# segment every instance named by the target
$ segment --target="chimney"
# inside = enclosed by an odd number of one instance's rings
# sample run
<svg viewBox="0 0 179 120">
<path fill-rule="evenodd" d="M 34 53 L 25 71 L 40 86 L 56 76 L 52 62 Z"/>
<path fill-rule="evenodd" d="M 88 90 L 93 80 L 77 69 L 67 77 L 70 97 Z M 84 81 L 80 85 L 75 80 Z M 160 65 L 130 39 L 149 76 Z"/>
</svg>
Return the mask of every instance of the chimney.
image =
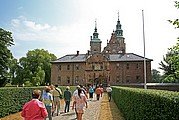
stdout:
<svg viewBox="0 0 179 120">
<path fill-rule="evenodd" d="M 78 56 L 79 55 L 79 51 L 78 50 L 76 55 Z"/>
<path fill-rule="evenodd" d="M 90 53 L 89 49 L 87 52 L 88 56 Z"/>
</svg>

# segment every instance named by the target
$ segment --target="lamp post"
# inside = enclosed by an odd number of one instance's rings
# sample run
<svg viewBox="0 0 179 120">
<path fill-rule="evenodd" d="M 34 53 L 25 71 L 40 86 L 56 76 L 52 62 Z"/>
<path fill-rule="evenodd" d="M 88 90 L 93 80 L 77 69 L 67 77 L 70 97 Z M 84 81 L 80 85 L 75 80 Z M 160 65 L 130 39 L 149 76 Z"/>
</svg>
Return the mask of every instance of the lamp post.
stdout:
<svg viewBox="0 0 179 120">
<path fill-rule="evenodd" d="M 144 89 L 148 89 L 147 88 L 146 82 L 147 84 L 146 79 L 146 64 L 145 51 L 145 37 L 144 24 L 144 13 L 142 9 L 142 14 L 143 28 L 143 39 L 144 53 Z"/>
</svg>

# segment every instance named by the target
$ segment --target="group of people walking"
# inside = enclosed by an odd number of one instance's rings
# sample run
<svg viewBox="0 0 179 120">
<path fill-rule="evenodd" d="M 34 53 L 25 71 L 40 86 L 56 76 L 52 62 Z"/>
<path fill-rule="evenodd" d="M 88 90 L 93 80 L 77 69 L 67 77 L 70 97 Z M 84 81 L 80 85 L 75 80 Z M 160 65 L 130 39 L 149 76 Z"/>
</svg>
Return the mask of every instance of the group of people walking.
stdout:
<svg viewBox="0 0 179 120">
<path fill-rule="evenodd" d="M 60 115 L 60 100 L 63 97 L 65 103 L 64 112 L 64 113 L 69 112 L 70 108 L 70 102 L 73 101 L 72 106 L 72 110 L 75 110 L 77 119 L 80 120 L 82 120 L 82 114 L 84 113 L 84 109 L 85 107 L 88 108 L 88 101 L 87 103 L 88 95 L 89 92 L 89 100 L 93 100 L 93 94 L 96 93 L 96 97 L 98 101 L 99 100 L 103 93 L 103 87 L 101 86 L 94 87 L 90 86 L 89 87 L 88 89 L 81 85 L 76 87 L 76 90 L 72 93 L 69 86 L 67 86 L 65 91 L 63 93 L 59 87 L 58 89 L 58 85 L 53 86 L 52 84 L 50 87 L 46 86 L 44 90 L 42 92 L 42 98 L 41 95 L 41 91 L 39 90 L 34 90 L 32 93 L 32 97 L 33 99 L 25 104 L 22 109 L 21 116 L 26 120 L 37 120 L 35 119 L 42 120 L 46 120 L 46 118 L 49 118 L 49 120 L 52 120 L 52 116 L 57 115 L 57 116 Z M 108 87 L 107 86 L 106 91 L 110 93 L 109 95 L 108 93 L 109 99 L 110 102 L 112 88 Z"/>
</svg>

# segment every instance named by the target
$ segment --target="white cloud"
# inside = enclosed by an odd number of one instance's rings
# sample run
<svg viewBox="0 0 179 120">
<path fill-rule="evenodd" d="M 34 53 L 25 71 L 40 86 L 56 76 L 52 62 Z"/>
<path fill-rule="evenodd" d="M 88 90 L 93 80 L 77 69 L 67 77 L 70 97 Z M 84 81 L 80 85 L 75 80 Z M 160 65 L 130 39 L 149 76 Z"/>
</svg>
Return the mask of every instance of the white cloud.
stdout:
<svg viewBox="0 0 179 120">
<path fill-rule="evenodd" d="M 47 23 L 44 24 L 38 23 L 35 21 L 29 20 L 23 16 L 21 16 L 11 21 L 13 34 L 19 45 L 21 41 L 30 41 L 35 42 L 39 41 L 46 44 L 43 49 L 47 49 L 51 52 L 60 57 L 64 55 L 74 53 L 78 50 L 82 53 L 86 53 L 86 52 L 90 47 L 90 36 L 94 33 L 95 20 L 97 17 L 97 25 L 99 37 L 102 41 L 102 48 L 106 45 L 106 41 L 110 39 L 112 31 L 115 30 L 115 26 L 117 22 L 117 13 L 119 10 L 119 16 L 124 34 L 126 45 L 126 51 L 131 53 L 135 53 L 139 55 L 143 55 L 143 50 L 142 27 L 142 10 L 144 10 L 145 24 L 146 55 L 146 57 L 154 60 L 152 63 L 152 68 L 158 69 L 158 64 L 163 58 L 166 53 L 168 48 L 176 44 L 176 40 L 178 36 L 178 30 L 175 30 L 173 26 L 167 22 L 168 18 L 172 20 L 178 17 L 178 12 L 174 5 L 173 1 L 165 0 L 138 0 L 134 1 L 124 0 L 114 0 L 110 1 L 98 0 L 91 0 L 89 1 L 79 0 L 74 3 L 76 7 L 78 9 L 72 12 L 73 16 L 78 16 L 77 21 L 73 21 L 67 25 L 63 25 L 53 26 Z M 65 17 L 64 15 L 61 17 Z"/>
<path fill-rule="evenodd" d="M 20 22 L 18 19 L 13 19 L 12 18 L 11 23 L 12 26 L 17 28 L 18 26 L 19 28 Z"/>
<path fill-rule="evenodd" d="M 50 25 L 46 24 L 43 25 L 39 24 L 34 23 L 36 22 L 28 21 L 24 21 L 24 25 L 30 28 L 35 31 L 39 31 L 49 29 L 50 27 Z"/>
<path fill-rule="evenodd" d="M 34 22 L 36 21 L 26 20 L 28 19 L 23 16 L 18 17 L 18 18 L 11 20 L 11 26 L 12 24 L 11 30 L 16 43 L 18 44 L 18 47 L 23 46 L 21 43 L 26 41 L 28 42 L 37 43 L 41 42 L 42 44 L 38 47 L 39 49 L 42 48 L 49 50 L 49 52 L 53 53 L 59 57 L 60 57 L 67 54 L 75 54 L 77 50 L 81 51 L 79 52 L 85 54 L 89 48 L 90 34 L 85 31 L 85 30 L 88 26 L 89 25 L 85 24 L 78 23 L 67 26 L 62 26 L 64 25 L 58 26 L 52 26 L 46 23 L 47 24 L 42 24 Z M 29 43 L 29 49 L 32 49 L 33 45 L 32 47 Z M 27 54 L 27 51 L 24 51 L 24 56 L 26 52 Z M 17 50 L 13 52 L 18 52 L 18 50 Z M 91 31 L 91 35 L 92 33 L 94 31 Z M 19 52 L 22 53 L 22 52 L 23 51 Z"/>
</svg>

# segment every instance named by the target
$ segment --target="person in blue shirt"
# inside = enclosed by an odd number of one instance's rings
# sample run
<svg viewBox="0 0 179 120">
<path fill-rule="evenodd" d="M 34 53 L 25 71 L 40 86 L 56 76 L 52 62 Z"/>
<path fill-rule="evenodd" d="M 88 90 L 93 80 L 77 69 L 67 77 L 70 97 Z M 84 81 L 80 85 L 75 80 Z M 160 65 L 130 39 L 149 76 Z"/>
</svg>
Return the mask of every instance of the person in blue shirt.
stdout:
<svg viewBox="0 0 179 120">
<path fill-rule="evenodd" d="M 43 103 L 44 103 L 48 113 L 48 116 L 49 120 L 52 120 L 52 109 L 54 108 L 53 97 L 51 93 L 50 92 L 51 89 L 50 88 L 46 88 L 45 91 L 46 91 L 42 96 Z M 47 118 L 43 119 L 46 120 L 46 119 Z"/>
<path fill-rule="evenodd" d="M 94 89 L 93 89 L 91 85 L 88 91 L 90 100 L 90 102 L 93 98 Z"/>
</svg>

